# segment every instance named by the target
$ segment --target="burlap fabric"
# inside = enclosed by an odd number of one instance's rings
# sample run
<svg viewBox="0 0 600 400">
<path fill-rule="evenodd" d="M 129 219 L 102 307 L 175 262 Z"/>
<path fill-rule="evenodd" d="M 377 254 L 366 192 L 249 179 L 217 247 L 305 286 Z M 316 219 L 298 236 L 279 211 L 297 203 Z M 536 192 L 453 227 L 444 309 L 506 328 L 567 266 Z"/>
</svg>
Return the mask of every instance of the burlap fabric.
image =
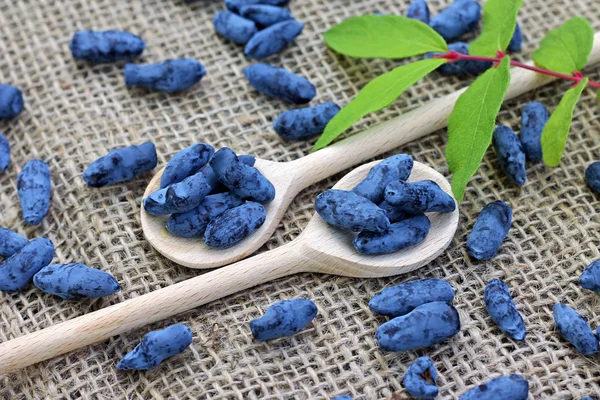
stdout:
<svg viewBox="0 0 600 400">
<path fill-rule="evenodd" d="M 599 395 L 600 358 L 584 358 L 556 333 L 551 310 L 555 302 L 564 301 L 589 319 L 593 328 L 600 324 L 599 297 L 578 287 L 577 279 L 586 264 L 600 257 L 599 199 L 583 185 L 584 167 L 600 156 L 600 112 L 589 89 L 579 103 L 565 156 L 559 168 L 529 165 L 527 183 L 520 189 L 508 182 L 491 151 L 473 180 L 461 208 L 461 223 L 453 244 L 441 257 L 417 272 L 395 278 L 361 279 L 305 274 L 282 279 L 215 302 L 181 316 L 0 378 L 0 393 L 5 399 L 74 398 L 90 399 L 145 398 L 201 399 L 292 399 L 327 398 L 348 392 L 356 399 L 408 398 L 400 382 L 407 367 L 416 357 L 427 354 L 433 358 L 440 373 L 440 399 L 455 399 L 464 391 L 492 377 L 515 372 L 525 375 L 531 386 L 531 399 L 576 399 L 585 395 Z M 240 48 L 214 35 L 211 17 L 224 7 L 221 0 L 205 0 L 190 6 L 179 0 L 87 1 L 5 1 L 0 7 L 0 82 L 17 85 L 24 90 L 26 110 L 17 118 L 0 124 L 13 147 L 13 166 L 0 177 L 0 224 L 30 236 L 49 236 L 57 246 L 55 262 L 81 262 L 111 272 L 123 285 L 120 294 L 94 301 L 66 302 L 30 287 L 20 293 L 0 295 L 0 341 L 5 341 L 200 274 L 167 261 L 146 244 L 139 224 L 140 200 L 150 173 L 122 185 L 93 190 L 86 187 L 80 176 L 87 164 L 115 147 L 151 140 L 157 145 L 160 165 L 180 149 L 200 140 L 272 160 L 287 161 L 309 153 L 310 143 L 284 143 L 272 132 L 271 121 L 288 105 L 266 98 L 250 88 L 240 71 L 249 64 Z M 345 105 L 367 81 L 398 64 L 393 61 L 351 59 L 336 55 L 323 46 L 321 32 L 348 17 L 372 12 L 403 13 L 409 1 L 291 0 L 291 12 L 306 25 L 303 35 L 285 52 L 268 60 L 308 77 L 319 88 L 316 102 L 333 100 Z M 385 320 L 370 313 L 366 302 L 383 287 L 423 277 L 443 277 L 457 289 L 456 301 L 463 327 L 459 335 L 432 349 L 394 354 L 379 351 L 373 332 Z M 122 64 L 92 65 L 74 63 L 67 46 L 74 29 L 126 29 L 144 37 L 148 46 L 140 62 L 156 62 L 173 57 L 197 57 L 209 71 L 202 83 L 182 94 L 168 95 L 125 89 Z M 188 323 L 194 333 L 194 344 L 185 352 L 149 372 L 118 372 L 114 365 L 148 330 L 176 322 Z M 315 299 L 320 311 L 314 324 L 299 334 L 267 343 L 254 343 L 247 324 L 275 301 L 299 297 Z M 519 18 L 526 39 L 522 58 L 526 60 L 546 31 L 574 16 L 585 16 L 600 30 L 600 7 L 596 1 L 527 0 Z M 473 262 L 467 257 L 464 242 L 480 208 L 496 198 L 508 201 L 514 208 L 514 225 L 499 254 L 490 262 Z M 42 158 L 51 165 L 54 188 L 51 212 L 39 227 L 27 227 L 21 219 L 16 190 L 16 174 L 31 158 Z M 494 325 L 484 309 L 483 287 L 492 278 L 505 278 L 528 327 L 528 339 L 520 344 L 510 340 Z M 365 118 L 358 129 L 388 118 L 468 84 L 469 79 L 445 78 L 435 73 L 412 88 L 388 110 Z M 276 233 L 261 252 L 294 239 L 312 216 L 315 195 L 339 179 L 341 174 L 304 191 L 292 204 Z M 504 105 L 498 120 L 518 128 L 522 104 L 535 98 L 553 109 L 569 84 L 557 83 Z M 446 131 L 441 131 L 396 151 L 405 152 L 447 174 L 444 158 Z M 446 1 L 430 1 L 433 12 L 447 5 Z M 600 78 L 595 67 L 585 71 L 594 79 Z"/>
</svg>

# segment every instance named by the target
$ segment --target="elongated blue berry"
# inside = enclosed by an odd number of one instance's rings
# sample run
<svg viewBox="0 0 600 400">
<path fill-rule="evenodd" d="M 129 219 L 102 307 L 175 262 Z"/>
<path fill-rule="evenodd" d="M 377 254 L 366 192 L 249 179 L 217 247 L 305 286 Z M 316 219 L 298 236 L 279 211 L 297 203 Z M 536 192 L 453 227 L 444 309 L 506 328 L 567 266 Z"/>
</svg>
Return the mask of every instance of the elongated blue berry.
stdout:
<svg viewBox="0 0 600 400">
<path fill-rule="evenodd" d="M 542 153 L 541 138 L 543 130 L 549 118 L 548 112 L 543 104 L 538 102 L 529 102 L 524 106 L 522 113 L 520 139 L 522 147 L 527 159 L 533 161 L 541 161 L 543 156 Z"/>
<path fill-rule="evenodd" d="M 28 224 L 36 225 L 41 222 L 48 212 L 50 204 L 51 194 L 51 176 L 48 164 L 41 160 L 36 159 L 28 162 L 23 168 L 18 176 L 17 188 L 22 210 L 23 218 Z"/>
<path fill-rule="evenodd" d="M 316 96 L 316 88 L 305 78 L 295 74 L 282 68 L 274 67 L 268 64 L 258 63 L 244 68 L 243 72 L 251 85 L 260 92 L 269 96 L 277 98 L 293 104 L 306 104 Z"/>
<path fill-rule="evenodd" d="M 288 0 L 225 0 L 225 4 L 228 10 L 233 12 L 238 13 L 241 7 L 247 5 L 261 4 L 281 7 L 286 5 L 288 2 Z"/>
<path fill-rule="evenodd" d="M 377 204 L 381 203 L 384 199 L 386 187 L 392 182 L 397 181 L 405 181 L 409 177 L 413 167 L 414 161 L 409 155 L 403 154 L 397 154 L 383 160 L 371 168 L 366 178 L 353 188 L 354 192 L 364 197 Z"/>
<path fill-rule="evenodd" d="M 210 221 L 206 228 L 204 241 L 208 246 L 219 249 L 223 249 L 231 247 L 238 243 L 261 227 L 266 218 L 266 210 L 261 204 L 254 202 L 247 202 L 245 204 L 229 209 Z"/>
<path fill-rule="evenodd" d="M 228 188 L 233 193 L 245 200 L 255 201 L 261 203 L 271 202 L 275 196 L 275 189 L 272 183 L 258 170 L 243 163 L 239 159 L 231 149 L 225 147 L 218 150 L 209 162 L 212 169 L 217 175 L 220 182 Z"/>
<path fill-rule="evenodd" d="M 3 228 L 0 227 L 0 257 L 6 258 L 11 256 L 28 244 L 29 242 L 26 238 L 15 232 L 9 229 Z"/>
<path fill-rule="evenodd" d="M 0 172 L 7 170 L 10 164 L 11 159 L 10 150 L 10 145 L 8 141 L 4 135 L 0 134 Z"/>
<path fill-rule="evenodd" d="M 428 25 L 430 21 L 430 12 L 426 0 L 413 0 L 409 6 L 406 13 L 406 17 L 413 19 L 418 20 Z"/>
<path fill-rule="evenodd" d="M 117 280 L 109 273 L 96 269 L 88 267 L 80 263 L 72 264 L 54 264 L 46 266 L 34 275 L 33 280 L 36 287 L 47 293 L 55 295 L 67 300 L 75 300 L 85 298 L 94 298 L 107 296 L 120 290 L 120 286 Z"/>
<path fill-rule="evenodd" d="M 583 317 L 570 307 L 560 303 L 556 303 L 553 308 L 555 322 L 559 331 L 564 338 L 574 345 L 577 350 L 585 356 L 590 356 L 596 354 L 599 349 L 598 338 L 592 330 L 587 322 Z"/>
<path fill-rule="evenodd" d="M 518 52 L 521 50 L 522 44 L 522 39 L 523 41 L 521 29 L 519 23 L 517 22 L 514 33 L 508 46 L 508 51 L 514 52 Z"/>
<path fill-rule="evenodd" d="M 252 5 L 244 5 L 239 8 L 239 12 L 241 16 L 255 22 L 259 27 L 267 27 L 280 22 L 293 19 L 293 18 L 289 11 L 281 7 L 261 4 L 256 4 Z"/>
<path fill-rule="evenodd" d="M 455 211 L 456 205 L 453 197 L 442 190 L 434 181 L 428 180 L 410 182 L 396 181 L 392 182 L 386 187 L 385 194 L 385 200 L 390 204 L 410 214 L 416 215 L 426 212 L 441 212 L 446 213 Z"/>
<path fill-rule="evenodd" d="M 212 194 L 224 192 L 230 190 L 220 182 L 216 173 L 212 169 L 209 164 L 207 164 L 199 170 L 204 174 L 206 180 L 211 187 L 212 188 L 211 193 Z M 248 155 L 239 155 L 238 158 L 241 162 L 251 167 L 253 167 L 255 163 L 255 157 Z"/>
<path fill-rule="evenodd" d="M 170 59 L 160 63 L 144 65 L 130 64 L 126 64 L 124 72 L 125 78 L 126 87 L 138 86 L 162 92 L 172 93 L 185 90 L 197 83 L 206 75 L 205 67 L 197 60 L 191 58 Z"/>
<path fill-rule="evenodd" d="M 264 341 L 281 337 L 292 335 L 298 332 L 314 319 L 317 313 L 317 307 L 311 300 L 305 299 L 295 299 L 291 300 L 286 300 L 278 302 L 270 306 L 262 317 L 250 321 L 250 327 L 254 338 L 258 341 Z"/>
<path fill-rule="evenodd" d="M 587 167 L 585 174 L 585 181 L 588 186 L 596 193 L 600 193 L 600 162 L 594 162 Z"/>
<path fill-rule="evenodd" d="M 84 30 L 75 32 L 69 45 L 73 58 L 83 60 L 99 63 L 104 63 L 132 59 L 138 57 L 145 50 L 145 43 L 140 37 L 128 32 L 115 30 L 101 31 Z"/>
<path fill-rule="evenodd" d="M 160 189 L 165 188 L 171 184 L 183 181 L 186 178 L 200 171 L 208 162 L 214 153 L 213 147 L 204 143 L 197 143 L 181 150 L 171 157 L 164 170 L 161 180 Z"/>
<path fill-rule="evenodd" d="M 238 155 L 238 159 L 243 163 L 251 167 L 252 167 L 255 165 L 256 159 L 254 156 L 250 155 Z"/>
<path fill-rule="evenodd" d="M 21 90 L 19 88 L 9 85 L 4 84 L 0 84 L 0 119 L 13 118 L 20 114 L 23 108 L 24 103 Z"/>
<path fill-rule="evenodd" d="M 408 368 L 404 376 L 403 383 L 407 391 L 413 398 L 420 399 L 433 399 L 438 395 L 437 378 L 437 371 L 433 362 L 430 357 L 424 356 L 415 360 Z"/>
<path fill-rule="evenodd" d="M 31 280 L 36 273 L 51 262 L 54 254 L 54 245 L 48 238 L 38 238 L 31 241 L 22 248 L 7 259 L 0 266 L 0 291 L 7 292 L 22 290 Z"/>
<path fill-rule="evenodd" d="M 170 216 L 167 223 L 167 228 L 172 235 L 190 238 L 203 235 L 210 221 L 230 209 L 244 204 L 243 200 L 237 196 L 231 193 L 218 193 L 204 198 L 198 207 L 190 211 L 183 213 L 175 213 Z"/>
<path fill-rule="evenodd" d="M 349 395 L 341 395 L 333 398 L 330 400 L 352 400 L 352 397 Z"/>
<path fill-rule="evenodd" d="M 150 214 L 155 216 L 176 213 L 180 213 L 189 211 L 197 207 L 210 192 L 212 188 L 207 182 L 204 175 L 201 171 L 184 179 L 183 181 L 172 184 L 166 188 L 160 189 L 152 193 L 143 200 L 144 209 Z"/>
<path fill-rule="evenodd" d="M 485 206 L 482 210 L 472 230 L 467 239 L 467 249 L 470 256 L 479 260 L 488 260 L 496 254 L 508 232 L 512 222 L 512 210 L 509 205 L 501 201 L 493 201 Z"/>
<path fill-rule="evenodd" d="M 457 38 L 462 35 L 475 29 L 477 26 L 481 16 L 481 7 L 475 0 L 455 0 L 450 6 L 443 10 L 430 21 L 430 26 L 443 37 L 447 42 Z"/>
<path fill-rule="evenodd" d="M 302 31 L 305 25 L 300 22 L 292 19 L 274 24 L 254 35 L 247 43 L 244 52 L 247 57 L 253 59 L 262 59 L 278 53 L 285 49 Z"/>
<path fill-rule="evenodd" d="M 361 231 L 384 232 L 389 229 L 390 223 L 386 216 L 384 211 L 368 200 L 351 191 L 331 189 L 318 195 L 315 204 L 316 210 L 320 217 L 330 224 L 341 229 L 357 232 Z"/>
<path fill-rule="evenodd" d="M 512 375 L 499 377 L 490 380 L 476 387 L 471 389 L 460 396 L 459 400 L 525 400 L 528 398 L 529 386 L 527 381 L 521 376 L 517 374 L 510 374 Z"/>
<path fill-rule="evenodd" d="M 230 11 L 222 11 L 217 13 L 213 19 L 213 24 L 216 32 L 222 36 L 234 42 L 234 43 L 242 45 L 247 43 L 250 39 L 258 30 L 255 23 L 251 20 L 242 17 Z"/>
<path fill-rule="evenodd" d="M 405 219 L 412 216 L 399 208 L 400 207 L 393 206 L 384 200 L 384 201 L 378 204 L 378 207 L 384 210 L 385 213 L 391 223 L 395 223 Z"/>
<path fill-rule="evenodd" d="M 444 302 L 451 304 L 454 298 L 454 291 L 450 284 L 441 279 L 424 279 L 422 280 L 416 280 L 389 287 L 376 294 L 369 302 L 369 306 L 372 311 L 379 314 L 391 317 L 395 317 L 404 315 L 421 305 L 432 302 Z"/>
<path fill-rule="evenodd" d="M 518 185 L 523 185 L 526 180 L 526 174 L 525 155 L 521 143 L 512 129 L 504 125 L 500 124 L 496 126 L 493 135 L 493 145 L 501 167 L 511 181 Z"/>
<path fill-rule="evenodd" d="M 340 108 L 338 105 L 332 102 L 328 102 L 313 107 L 291 110 L 286 111 L 279 115 L 273 124 L 273 128 L 278 135 L 284 139 L 289 140 L 301 140 L 322 133 L 329 121 L 339 112 Z"/>
<path fill-rule="evenodd" d="M 156 150 L 154 144 L 149 141 L 138 146 L 134 145 L 122 148 L 117 148 L 90 164 L 83 174 L 83 179 L 89 187 L 102 187 L 122 182 L 128 181 L 140 174 L 151 170 L 156 166 L 157 162 Z"/>
<path fill-rule="evenodd" d="M 580 286 L 586 289 L 591 290 L 596 292 L 600 292 L 600 260 L 597 260 L 588 265 L 583 272 L 579 279 Z"/>
<path fill-rule="evenodd" d="M 484 292 L 484 297 L 486 308 L 492 319 L 500 328 L 515 340 L 525 340 L 526 328 L 523 320 L 521 316 L 518 312 L 509 291 L 507 284 L 499 279 L 494 279 L 487 283 Z"/>
<path fill-rule="evenodd" d="M 458 313 L 454 307 L 444 302 L 431 302 L 419 306 L 406 315 L 397 317 L 381 325 L 376 332 L 376 336 L 379 346 L 386 351 L 406 351 L 421 348 L 428 347 L 441 342 L 454 335 L 460 331 L 460 322 Z"/>
<path fill-rule="evenodd" d="M 155 368 L 164 360 L 175 355 L 182 353 L 192 342 L 192 335 L 191 331 L 186 325 L 180 324 L 174 324 L 164 329 L 150 332 L 144 336 L 141 342 L 130 352 L 121 359 L 116 366 L 119 370 L 147 370 Z"/>
<path fill-rule="evenodd" d="M 429 232 L 430 228 L 430 220 L 424 215 L 417 215 L 392 224 L 385 232 L 378 232 L 362 231 L 354 238 L 353 243 L 354 247 L 359 253 L 371 255 L 384 254 L 390 254 L 415 245 L 423 241 Z"/>
</svg>

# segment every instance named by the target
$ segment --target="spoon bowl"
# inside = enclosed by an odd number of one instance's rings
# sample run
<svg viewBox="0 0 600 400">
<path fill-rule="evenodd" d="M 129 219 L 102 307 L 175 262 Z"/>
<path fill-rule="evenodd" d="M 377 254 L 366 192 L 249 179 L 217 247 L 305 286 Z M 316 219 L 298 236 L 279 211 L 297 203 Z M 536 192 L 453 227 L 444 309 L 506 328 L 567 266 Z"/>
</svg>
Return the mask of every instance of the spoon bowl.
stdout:
<svg viewBox="0 0 600 400">
<path fill-rule="evenodd" d="M 269 203 L 264 205 L 267 212 L 265 222 L 259 229 L 247 238 L 234 246 L 224 250 L 212 248 L 205 244 L 202 238 L 187 238 L 175 236 L 169 233 L 166 227 L 168 216 L 153 216 L 149 214 L 141 206 L 141 223 L 144 234 L 148 242 L 162 255 L 178 264 L 191 268 L 198 269 L 213 268 L 233 263 L 250 255 L 266 242 L 275 230 L 288 206 L 298 192 L 295 179 L 291 179 L 293 172 L 289 167 L 289 163 L 281 163 L 258 159 L 254 166 L 272 182 L 276 189 L 276 197 Z M 164 168 L 153 177 L 144 194 L 144 198 L 160 188 L 160 182 Z"/>
<path fill-rule="evenodd" d="M 389 276 L 409 272 L 428 264 L 447 248 L 455 234 L 459 219 L 458 206 L 452 213 L 426 213 L 431 223 L 431 229 L 424 241 L 412 247 L 391 254 L 375 255 L 365 255 L 358 253 L 352 245 L 353 233 L 338 229 L 329 225 L 316 213 L 298 239 L 302 239 L 304 245 L 313 255 L 313 259 L 320 262 L 312 266 L 311 271 L 340 275 L 359 277 Z M 436 182 L 443 190 L 451 195 L 451 187 L 447 180 L 439 173 L 433 169 L 416 161 L 408 181 L 413 182 L 423 180 L 431 180 Z M 333 188 L 344 190 L 350 190 L 365 178 L 370 170 L 377 162 L 373 162 L 358 167 L 343 177 Z"/>
</svg>

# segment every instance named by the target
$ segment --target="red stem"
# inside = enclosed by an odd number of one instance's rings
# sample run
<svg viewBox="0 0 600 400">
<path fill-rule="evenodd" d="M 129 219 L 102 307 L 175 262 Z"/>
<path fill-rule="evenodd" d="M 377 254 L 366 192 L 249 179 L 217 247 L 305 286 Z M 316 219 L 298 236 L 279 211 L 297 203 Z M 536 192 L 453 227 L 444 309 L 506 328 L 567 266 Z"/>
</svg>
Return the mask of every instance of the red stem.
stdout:
<svg viewBox="0 0 600 400">
<path fill-rule="evenodd" d="M 526 69 L 543 74 L 552 76 L 578 83 L 585 77 L 582 74 L 576 71 L 573 75 L 569 75 L 563 74 L 538 67 L 532 66 L 512 60 L 510 65 Z M 436 55 L 433 57 L 446 59 L 452 62 L 463 60 L 483 61 L 486 62 L 499 63 L 503 57 L 493 57 L 475 56 L 467 55 L 456 52 L 450 52 L 443 54 Z M 600 88 L 600 83 L 589 80 L 588 85 L 595 88 Z"/>
</svg>

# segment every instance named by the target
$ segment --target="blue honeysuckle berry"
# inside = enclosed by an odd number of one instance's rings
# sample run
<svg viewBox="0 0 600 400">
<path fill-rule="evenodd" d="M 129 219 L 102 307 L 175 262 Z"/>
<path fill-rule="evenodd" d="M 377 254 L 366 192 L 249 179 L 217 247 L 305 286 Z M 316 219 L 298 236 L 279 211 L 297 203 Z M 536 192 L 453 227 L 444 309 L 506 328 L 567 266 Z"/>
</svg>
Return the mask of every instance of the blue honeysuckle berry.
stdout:
<svg viewBox="0 0 600 400">
<path fill-rule="evenodd" d="M 174 324 L 164 329 L 150 332 L 144 336 L 141 342 L 130 352 L 123 357 L 116 365 L 117 369 L 124 370 L 147 370 L 155 368 L 164 360 L 175 355 L 182 353 L 192 342 L 192 334 L 190 328 L 182 324 Z"/>
<path fill-rule="evenodd" d="M 35 159 L 28 162 L 19 173 L 17 183 L 18 193 L 21 205 L 23 218 L 27 224 L 38 225 L 48 213 L 51 199 L 51 175 L 49 167 L 47 163 L 39 159 Z"/>
<path fill-rule="evenodd" d="M 274 131 L 282 138 L 288 140 L 301 140 L 322 133 L 330 120 L 340 111 L 340 107 L 336 104 L 332 102 L 327 102 L 316 106 L 286 111 L 279 115 L 273 124 Z"/>
<path fill-rule="evenodd" d="M 470 256 L 478 260 L 488 260 L 496 254 L 508 232 L 512 222 L 512 210 L 510 206 L 504 202 L 500 201 L 493 201 L 485 206 L 480 213 L 470 234 L 467 239 L 467 249 Z"/>
<path fill-rule="evenodd" d="M 257 4 L 253 5 L 245 5 L 240 7 L 239 12 L 241 16 L 255 22 L 259 27 L 267 27 L 280 22 L 293 19 L 291 13 L 287 10 L 283 8 L 270 5 Z"/>
<path fill-rule="evenodd" d="M 189 58 L 181 58 L 167 60 L 160 63 L 144 65 L 140 65 L 129 63 L 125 65 L 124 73 L 126 86 L 128 87 L 137 86 L 161 92 L 172 93 L 182 91 L 191 87 L 200 81 L 206 74 L 206 70 L 202 63 L 195 59 Z"/>
<path fill-rule="evenodd" d="M 247 43 L 253 35 L 258 32 L 256 25 L 253 21 L 242 17 L 230 11 L 222 11 L 217 13 L 213 19 L 213 24 L 216 32 L 222 36 L 234 42 L 234 43 L 242 45 Z"/>
<path fill-rule="evenodd" d="M 499 377 L 490 380 L 476 387 L 471 389 L 462 395 L 458 400 L 525 400 L 528 398 L 529 388 L 528 382 L 521 376 L 517 374 L 510 374 L 512 375 Z"/>
<path fill-rule="evenodd" d="M 390 223 L 384 211 L 375 204 L 352 191 L 330 189 L 318 195 L 316 199 L 315 206 L 317 213 L 329 224 L 341 229 L 356 232 L 364 231 L 377 232 L 384 232 L 389 229 Z"/>
<path fill-rule="evenodd" d="M 302 31 L 304 27 L 302 23 L 293 19 L 289 19 L 272 25 L 257 33 L 247 42 L 244 52 L 247 58 L 256 59 L 262 59 L 278 53 L 285 49 Z"/>
<path fill-rule="evenodd" d="M 413 398 L 420 399 L 433 399 L 438 395 L 437 378 L 437 371 L 431 358 L 424 356 L 415 360 L 408 368 L 404 376 L 403 384 L 407 391 Z"/>
<path fill-rule="evenodd" d="M 444 302 L 432 302 L 421 305 L 417 307 L 407 314 L 395 318 L 381 325 L 376 332 L 376 336 L 378 343 L 382 350 L 389 351 L 406 351 L 428 347 L 441 342 L 454 335 L 460 331 L 460 321 L 458 313 L 454 307 Z"/>
<path fill-rule="evenodd" d="M 498 124 L 493 133 L 492 143 L 499 161 L 501 167 L 511 181 L 520 186 L 524 184 L 526 180 L 526 157 L 522 147 L 521 142 L 512 129 L 502 124 Z"/>
<path fill-rule="evenodd" d="M 386 288 L 374 296 L 369 302 L 370 309 L 375 313 L 391 317 L 395 317 L 407 314 L 414 309 L 419 306 L 427 303 L 440 301 L 451 304 L 455 294 L 453 289 L 447 281 L 440 279 L 423 279 L 421 280 L 414 280 Z"/>
<path fill-rule="evenodd" d="M 412 216 L 396 223 L 391 224 L 386 231 L 380 232 L 362 231 L 354 238 L 353 243 L 354 247 L 359 253 L 371 255 L 388 254 L 396 252 L 413 246 L 423 241 L 429 233 L 431 225 L 429 219 L 424 215 Z"/>
<path fill-rule="evenodd" d="M 75 32 L 69 45 L 73 58 L 98 63 L 106 63 L 132 59 L 141 55 L 145 48 L 145 42 L 138 36 L 125 31 L 112 30 L 102 31 L 84 30 Z"/>
<path fill-rule="evenodd" d="M 487 283 L 484 292 L 484 297 L 486 308 L 492 319 L 501 329 L 514 339 L 520 341 L 525 339 L 526 333 L 526 328 L 523 319 L 517 310 L 509 291 L 508 286 L 505 282 L 498 279 L 494 279 Z"/>
<path fill-rule="evenodd" d="M 282 68 L 274 67 L 270 65 L 262 63 L 258 63 L 247 67 L 243 71 L 251 86 L 260 92 L 269 96 L 277 98 L 293 104 L 305 104 L 312 100 L 316 95 L 316 88 L 305 78 L 295 74 Z"/>
<path fill-rule="evenodd" d="M 117 183 L 129 181 L 140 174 L 152 170 L 157 164 L 157 157 L 155 145 L 151 142 L 147 142 L 137 146 L 133 145 L 128 147 L 118 148 L 111 151 L 105 156 L 101 157 L 89 165 L 83 174 L 83 179 L 89 187 L 97 188 L 115 184 Z"/>
<path fill-rule="evenodd" d="M 107 296 L 120 290 L 120 286 L 117 280 L 109 273 L 96 269 L 87 267 L 86 265 L 79 263 L 71 264 L 54 264 L 46 266 L 36 273 L 33 278 L 34 285 L 46 293 L 55 295 L 67 300 L 76 300 L 84 298 L 94 298 Z"/>
<path fill-rule="evenodd" d="M 239 206 L 227 210 L 210 221 L 207 226 L 205 232 L 204 241 L 208 246 L 219 249 L 224 249 L 232 247 L 257 230 L 264 222 L 266 218 L 266 210 L 261 204 L 254 202 L 248 202 Z"/>
<path fill-rule="evenodd" d="M 453 212 L 456 208 L 456 204 L 452 196 L 443 191 L 438 184 L 430 180 L 425 180 L 414 182 L 392 181 L 385 189 L 385 200 L 393 206 L 412 215 L 416 215 L 427 212 L 439 212 L 446 213 Z"/>
<path fill-rule="evenodd" d="M 210 221 L 230 209 L 244 204 L 244 200 L 231 193 L 217 193 L 219 194 L 210 195 L 204 198 L 198 207 L 183 213 L 175 213 L 170 216 L 167 223 L 167 228 L 170 233 L 176 236 L 191 238 L 203 235 Z"/>
<path fill-rule="evenodd" d="M 51 240 L 46 238 L 38 238 L 31 241 L 3 262 L 0 266 L 0 291 L 5 292 L 17 291 L 23 289 L 32 279 L 37 272 L 51 262 L 54 255 L 54 246 Z"/>
<path fill-rule="evenodd" d="M 21 90 L 19 88 L 9 85 L 4 84 L 0 84 L 0 119 L 13 118 L 20 114 L 24 106 L 24 102 Z"/>
<path fill-rule="evenodd" d="M 574 345 L 577 350 L 585 356 L 590 356 L 598 353 L 599 347 L 598 338 L 590 327 L 588 323 L 583 317 L 570 307 L 561 303 L 556 303 L 553 308 L 554 317 L 557 329 L 564 338 Z"/>
<path fill-rule="evenodd" d="M 277 302 L 269 307 L 262 317 L 250 321 L 250 325 L 251 331 L 255 339 L 260 342 L 273 339 L 292 335 L 300 331 L 315 318 L 317 311 L 317 307 L 313 301 L 306 299 L 294 299 Z"/>
<path fill-rule="evenodd" d="M 547 110 L 543 104 L 539 102 L 528 102 L 523 109 L 522 113 L 520 139 L 524 153 L 527 159 L 533 161 L 539 161 L 543 159 L 541 140 L 543 130 L 549 118 L 549 115 Z"/>
<path fill-rule="evenodd" d="M 397 181 L 405 181 L 409 177 L 413 167 L 414 162 L 411 156 L 404 154 L 397 154 L 383 160 L 371 168 L 366 178 L 351 190 L 374 203 L 379 204 L 384 200 L 385 192 L 386 187 L 391 183 Z"/>
</svg>

